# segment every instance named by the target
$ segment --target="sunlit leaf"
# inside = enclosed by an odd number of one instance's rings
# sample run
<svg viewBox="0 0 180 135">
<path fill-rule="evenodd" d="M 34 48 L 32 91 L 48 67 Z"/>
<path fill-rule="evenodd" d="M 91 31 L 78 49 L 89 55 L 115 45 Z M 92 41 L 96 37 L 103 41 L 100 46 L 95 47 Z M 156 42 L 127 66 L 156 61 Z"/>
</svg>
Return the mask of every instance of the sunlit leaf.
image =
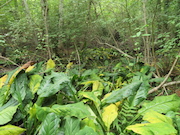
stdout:
<svg viewBox="0 0 180 135">
<path fill-rule="evenodd" d="M 168 123 L 172 125 L 172 119 L 155 111 L 151 110 L 146 113 L 145 114 L 143 117 L 143 120 L 145 120 L 151 123 L 159 123 L 163 122 Z"/>
<path fill-rule="evenodd" d="M 47 61 L 46 70 L 49 70 L 55 68 L 55 62 L 51 59 L 50 59 Z"/>
<path fill-rule="evenodd" d="M 0 129 L 0 135 L 19 135 L 25 131 L 26 129 L 21 128 L 17 126 L 11 125 L 4 125 L 6 126 L 1 126 Z"/>
<path fill-rule="evenodd" d="M 25 71 L 26 73 L 32 71 L 33 70 L 35 66 L 29 66 Z"/>
<path fill-rule="evenodd" d="M 168 96 L 162 96 L 154 97 L 156 98 L 152 101 L 150 102 L 145 103 L 147 102 L 144 103 L 142 108 L 137 112 L 142 115 L 150 110 L 152 110 L 156 111 L 160 113 L 165 113 L 169 111 L 174 111 L 178 110 L 178 109 L 180 106 L 180 97 L 179 97 L 175 94 Z"/>
<path fill-rule="evenodd" d="M 19 106 L 10 106 L 0 111 L 0 125 L 3 125 L 12 120 L 13 115 L 15 114 L 18 107 Z"/>
<path fill-rule="evenodd" d="M 40 75 L 36 74 L 31 76 L 30 75 L 30 80 L 29 84 L 30 90 L 31 90 L 33 94 L 37 92 L 37 91 L 40 86 L 42 79 L 43 79 Z"/>
<path fill-rule="evenodd" d="M 2 87 L 5 83 L 8 76 L 6 75 L 4 75 L 4 76 L 0 78 L 0 88 L 2 88 Z"/>
<path fill-rule="evenodd" d="M 138 124 L 132 125 L 127 127 L 128 130 L 131 130 L 135 132 L 136 133 L 143 135 L 169 135 L 174 133 L 176 134 L 177 132 L 172 125 L 168 124 L 169 123 L 165 123 L 161 122 L 163 123 L 152 123 Z"/>
<path fill-rule="evenodd" d="M 110 130 L 110 126 L 115 119 L 117 118 L 118 114 L 117 110 L 118 112 L 118 110 L 117 106 L 113 104 L 111 104 L 108 106 L 103 108 L 102 119 L 107 128 L 108 132 Z"/>
</svg>

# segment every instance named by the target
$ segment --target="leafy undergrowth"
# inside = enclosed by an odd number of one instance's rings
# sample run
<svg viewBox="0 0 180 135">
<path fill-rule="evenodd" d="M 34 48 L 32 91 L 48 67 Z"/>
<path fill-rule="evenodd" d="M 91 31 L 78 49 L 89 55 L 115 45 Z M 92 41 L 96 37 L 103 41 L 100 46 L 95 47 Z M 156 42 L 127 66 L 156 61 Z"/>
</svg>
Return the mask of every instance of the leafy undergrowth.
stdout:
<svg viewBox="0 0 180 135">
<path fill-rule="evenodd" d="M 21 134 L 32 135 L 133 135 L 137 134 L 146 135 L 178 135 L 180 132 L 180 113 L 178 112 L 180 107 L 180 97 L 174 94 L 167 96 L 156 96 L 152 101 L 148 100 L 148 92 L 151 87 L 151 84 L 155 84 L 159 82 L 152 77 L 153 68 L 146 65 L 143 65 L 138 68 L 134 69 L 130 67 L 126 67 L 122 66 L 122 63 L 118 63 L 113 69 L 113 72 L 107 72 L 96 69 L 82 70 L 80 71 L 75 68 L 71 68 L 72 63 L 68 64 L 65 72 L 54 72 L 55 64 L 51 59 L 46 63 L 41 62 L 34 65 L 30 62 L 10 72 L 1 78 L 0 79 L 0 135 L 17 135 Z"/>
</svg>

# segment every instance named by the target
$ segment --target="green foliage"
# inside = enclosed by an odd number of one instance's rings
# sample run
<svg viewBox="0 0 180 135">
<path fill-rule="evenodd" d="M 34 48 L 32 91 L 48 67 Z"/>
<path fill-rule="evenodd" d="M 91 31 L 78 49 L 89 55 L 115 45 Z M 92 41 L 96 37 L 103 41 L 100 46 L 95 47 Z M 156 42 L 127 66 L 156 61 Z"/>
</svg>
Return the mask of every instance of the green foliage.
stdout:
<svg viewBox="0 0 180 135">
<path fill-rule="evenodd" d="M 155 127 L 162 126 L 167 127 L 168 134 L 175 133 L 179 133 L 179 115 L 180 99 L 178 96 L 174 95 L 155 97 L 155 99 L 151 101 L 147 100 L 150 83 L 156 83 L 156 80 L 153 80 L 151 71 L 153 71 L 150 66 L 132 63 L 124 67 L 121 62 L 114 67 L 112 72 L 105 72 L 99 69 L 83 70 L 79 72 L 78 70 L 68 65 L 65 72 L 57 72 L 53 71 L 55 65 L 52 59 L 43 65 L 38 63 L 24 70 L 21 68 L 16 69 L 0 79 L 0 86 L 2 102 L 0 109 L 1 129 L 6 128 L 10 123 L 15 126 L 11 132 L 7 131 L 9 133 L 20 134 L 26 130 L 26 134 L 29 135 L 35 134 L 42 135 L 50 134 L 55 135 L 61 134 L 74 135 L 94 134 L 92 135 L 106 135 L 123 134 L 130 135 L 135 134 L 132 132 L 143 134 L 150 134 L 152 130 L 155 133 L 164 134 L 165 131 Z M 23 125 L 23 128 L 18 128 L 14 125 Z M 3 99 L 5 92 L 7 96 Z"/>
</svg>

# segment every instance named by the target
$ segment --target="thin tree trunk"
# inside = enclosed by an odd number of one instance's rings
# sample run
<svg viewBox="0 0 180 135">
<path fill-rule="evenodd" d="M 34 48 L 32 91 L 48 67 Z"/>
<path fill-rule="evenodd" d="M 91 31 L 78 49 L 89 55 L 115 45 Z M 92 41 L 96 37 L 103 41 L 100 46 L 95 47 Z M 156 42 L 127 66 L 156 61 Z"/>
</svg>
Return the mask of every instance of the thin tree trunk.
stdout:
<svg viewBox="0 0 180 135">
<path fill-rule="evenodd" d="M 145 36 L 144 38 L 143 36 L 144 46 L 144 53 L 145 61 L 146 63 L 150 63 L 150 49 L 149 36 Z M 146 21 L 147 17 L 146 4 L 147 0 L 143 0 L 143 18 L 145 29 L 145 34 L 148 34 L 147 21 L 147 19 Z"/>
<path fill-rule="evenodd" d="M 51 58 L 51 49 L 49 45 L 49 33 L 48 18 L 48 10 L 49 12 L 47 0 L 41 0 L 41 5 L 43 17 L 45 30 L 45 45 L 47 49 L 49 58 Z"/>
<path fill-rule="evenodd" d="M 25 8 L 25 12 L 27 19 L 27 20 L 29 24 L 29 28 L 34 30 L 32 30 L 33 32 L 33 40 L 36 47 L 38 45 L 38 41 L 37 34 L 34 28 L 34 25 L 31 15 L 27 1 L 28 0 L 23 0 L 23 4 Z"/>
<path fill-rule="evenodd" d="M 64 48 L 64 45 L 63 45 L 61 33 L 63 32 L 63 28 L 62 30 L 63 26 L 63 20 L 64 22 L 63 18 L 63 14 L 64 4 L 64 0 L 59 0 L 59 35 L 58 44 L 58 48 Z"/>
</svg>

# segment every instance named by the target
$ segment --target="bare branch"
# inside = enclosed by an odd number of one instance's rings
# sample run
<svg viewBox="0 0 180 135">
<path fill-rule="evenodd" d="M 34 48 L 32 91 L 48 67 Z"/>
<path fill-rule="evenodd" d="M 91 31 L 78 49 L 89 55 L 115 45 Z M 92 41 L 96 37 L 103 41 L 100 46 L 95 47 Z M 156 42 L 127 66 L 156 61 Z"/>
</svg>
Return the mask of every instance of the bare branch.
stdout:
<svg viewBox="0 0 180 135">
<path fill-rule="evenodd" d="M 14 65 L 18 66 L 19 68 L 20 66 L 8 58 L 0 55 L 0 59 L 1 58 L 10 62 Z"/>
<path fill-rule="evenodd" d="M 177 62 L 179 57 L 175 57 L 177 58 L 175 59 L 171 68 L 169 72 L 166 76 L 164 80 L 162 81 L 164 82 L 160 82 L 162 83 L 158 86 L 150 90 L 149 90 L 148 94 L 150 94 L 156 91 L 163 86 L 171 74 Z M 180 55 L 180 51 L 179 54 L 177 55 Z"/>
<path fill-rule="evenodd" d="M 120 49 L 114 46 L 107 43 L 103 43 L 99 41 L 97 41 L 99 44 L 106 45 L 118 51 L 122 54 L 128 57 L 129 58 L 133 59 L 135 58 L 131 56 L 124 52 Z"/>
</svg>

